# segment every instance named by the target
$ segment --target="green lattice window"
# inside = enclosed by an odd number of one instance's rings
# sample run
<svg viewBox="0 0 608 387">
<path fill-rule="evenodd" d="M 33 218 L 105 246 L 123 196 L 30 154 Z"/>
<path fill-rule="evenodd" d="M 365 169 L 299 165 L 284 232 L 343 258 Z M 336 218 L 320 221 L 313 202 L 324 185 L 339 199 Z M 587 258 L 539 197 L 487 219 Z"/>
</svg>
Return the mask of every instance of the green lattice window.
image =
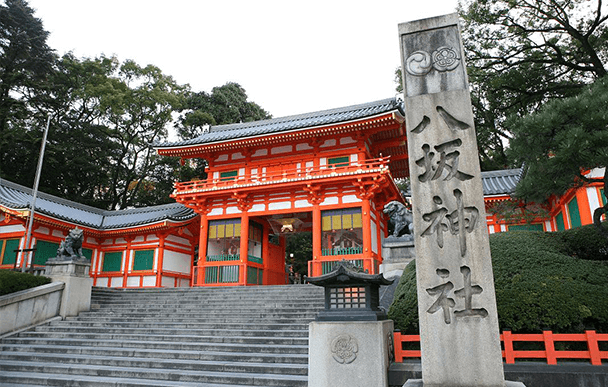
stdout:
<svg viewBox="0 0 608 387">
<path fill-rule="evenodd" d="M 114 272 L 121 271 L 122 265 L 122 258 L 123 252 L 108 252 L 104 254 L 103 261 L 102 272 Z"/>
<path fill-rule="evenodd" d="M 16 239 L 8 239 L 0 240 L 0 260 L 1 264 L 6 265 L 15 265 L 16 254 L 15 250 L 19 248 L 20 239 L 18 238 Z"/>
<path fill-rule="evenodd" d="M 508 230 L 511 231 L 544 231 L 544 229 L 543 224 L 524 224 L 520 225 L 512 225 L 508 226 Z"/>
<path fill-rule="evenodd" d="M 561 231 L 565 230 L 565 227 L 563 214 L 561 211 L 556 217 L 557 228 L 560 232 Z"/>
<path fill-rule="evenodd" d="M 605 194 L 603 187 L 601 190 L 600 188 L 600 197 L 602 204 L 602 205 L 606 205 L 607 200 Z"/>
<path fill-rule="evenodd" d="M 582 225 L 580 215 L 578 203 L 576 197 L 574 197 L 568 204 L 568 209 L 570 217 L 571 225 L 572 228 L 579 227 Z"/>
<path fill-rule="evenodd" d="M 233 171 L 220 172 L 220 181 L 234 180 L 238 175 L 238 171 L 237 170 L 233 170 Z"/>
<path fill-rule="evenodd" d="M 134 258 L 133 269 L 134 271 L 143 270 L 152 270 L 154 263 L 154 256 L 155 250 L 136 250 L 134 253 Z"/>
<path fill-rule="evenodd" d="M 350 156 L 344 156 L 340 157 L 330 158 L 328 160 L 328 166 L 333 167 L 339 167 L 348 166 L 350 162 L 349 157 Z"/>
<path fill-rule="evenodd" d="M 34 265 L 45 265 L 47 260 L 50 258 L 53 258 L 57 256 L 57 251 L 59 247 L 59 243 L 50 242 L 41 240 L 36 240 L 36 250 L 34 256 Z"/>
<path fill-rule="evenodd" d="M 91 249 L 83 248 L 82 251 L 84 256 L 87 258 L 92 262 L 92 258 L 93 250 Z"/>
</svg>

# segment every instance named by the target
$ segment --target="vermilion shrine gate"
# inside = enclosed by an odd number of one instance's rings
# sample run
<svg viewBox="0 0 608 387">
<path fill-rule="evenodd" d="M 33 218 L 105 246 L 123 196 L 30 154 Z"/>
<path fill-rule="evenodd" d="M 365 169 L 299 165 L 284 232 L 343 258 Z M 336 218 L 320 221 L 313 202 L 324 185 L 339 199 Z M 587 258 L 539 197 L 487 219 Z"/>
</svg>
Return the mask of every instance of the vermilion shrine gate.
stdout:
<svg viewBox="0 0 608 387">
<path fill-rule="evenodd" d="M 194 267 L 193 286 L 268 284 L 285 284 L 285 232 L 313 231 L 313 259 L 309 263 L 309 276 L 316 276 L 329 272 L 336 261 L 347 259 L 371 274 L 377 274 L 382 261 L 381 243 L 386 231 L 386 223 L 381 211 L 385 203 L 402 199 L 393 179 L 408 176 L 404 115 L 398 100 L 389 99 L 355 106 L 263 121 L 215 126 L 193 140 L 154 145 L 159 154 L 187 159 L 203 159 L 207 161 L 207 179 L 177 183 L 173 196 L 176 201 L 193 209 L 201 218 L 198 260 Z"/>
</svg>

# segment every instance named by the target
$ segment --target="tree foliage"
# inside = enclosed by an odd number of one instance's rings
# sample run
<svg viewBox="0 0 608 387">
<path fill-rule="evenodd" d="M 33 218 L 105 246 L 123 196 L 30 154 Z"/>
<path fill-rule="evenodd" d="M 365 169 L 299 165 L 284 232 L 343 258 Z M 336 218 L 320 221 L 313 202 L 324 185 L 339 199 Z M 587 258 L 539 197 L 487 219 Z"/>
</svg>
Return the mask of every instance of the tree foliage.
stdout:
<svg viewBox="0 0 608 387">
<path fill-rule="evenodd" d="M 27 101 L 26 94 L 33 89 L 37 88 L 52 70 L 55 56 L 46 43 L 48 32 L 44 30 L 42 21 L 34 16 L 34 12 L 24 0 L 5 0 L 4 5 L 0 4 L 0 133 L 5 132 L 10 120 L 14 117 L 20 118 L 27 115 Z"/>
<path fill-rule="evenodd" d="M 608 58 L 608 33 L 606 7 L 601 0 L 461 0 L 459 12 L 464 20 L 463 37 L 472 92 L 472 99 L 483 169 L 488 169 L 505 166 L 508 162 L 506 146 L 513 133 L 504 123 L 509 116 L 522 116 L 534 112 L 549 100 L 572 96 L 581 92 L 585 85 L 592 83 L 606 74 L 605 64 Z"/>
<path fill-rule="evenodd" d="M 540 202 L 554 194 L 558 196 L 571 187 L 582 184 L 588 181 L 584 173 L 593 168 L 606 167 L 608 163 L 608 113 L 605 108 L 608 104 L 608 77 L 604 77 L 585 89 L 576 96 L 552 101 L 537 112 L 521 118 L 517 118 L 507 122 L 513 133 L 511 144 L 511 154 L 515 161 L 526 165 L 526 173 L 516 189 L 516 195 L 525 199 Z M 606 213 L 608 207 L 597 209 L 595 219 L 599 225 L 601 214 Z M 608 177 L 604 174 L 604 192 L 608 192 L 606 184 Z"/>
<path fill-rule="evenodd" d="M 249 101 L 245 89 L 237 83 L 229 82 L 224 85 L 212 88 L 211 93 L 204 92 L 190 93 L 186 99 L 180 122 L 178 126 L 178 134 L 184 139 L 190 139 L 199 136 L 206 125 L 218 125 L 243 122 L 249 122 L 257 120 L 271 118 L 271 115 L 254 102 Z"/>
</svg>

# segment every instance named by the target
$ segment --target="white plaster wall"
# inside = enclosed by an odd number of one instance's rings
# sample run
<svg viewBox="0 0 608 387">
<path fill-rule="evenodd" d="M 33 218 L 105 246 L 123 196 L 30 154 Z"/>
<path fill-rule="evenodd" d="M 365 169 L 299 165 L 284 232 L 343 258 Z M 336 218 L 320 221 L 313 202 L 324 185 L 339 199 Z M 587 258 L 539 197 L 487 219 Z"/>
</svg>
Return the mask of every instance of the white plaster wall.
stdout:
<svg viewBox="0 0 608 387">
<path fill-rule="evenodd" d="M 363 200 L 359 199 L 356 195 L 346 195 L 342 197 L 342 202 L 345 203 L 358 203 L 362 201 Z"/>
<path fill-rule="evenodd" d="M 501 232 L 506 232 L 507 230 L 507 229 L 506 225 L 502 224 L 501 223 L 500 228 Z"/>
<path fill-rule="evenodd" d="M 336 140 L 334 139 L 329 139 L 325 141 L 323 145 L 319 146 L 322 148 L 325 147 L 329 147 L 337 145 L 336 144 Z"/>
<path fill-rule="evenodd" d="M 293 146 L 289 145 L 288 146 L 274 147 L 271 150 L 271 154 L 279 154 L 293 152 Z"/>
<path fill-rule="evenodd" d="M 377 232 L 377 225 L 375 221 L 371 221 L 371 240 L 372 244 L 371 249 L 372 247 L 372 252 L 377 253 L 378 253 Z"/>
<path fill-rule="evenodd" d="M 171 288 L 175 287 L 174 284 L 175 286 L 174 278 L 170 277 L 162 277 L 161 282 L 161 286 L 169 288 Z"/>
<path fill-rule="evenodd" d="M 268 208 L 269 206 L 269 210 L 275 210 L 286 209 L 290 209 L 291 207 L 291 202 L 286 202 L 275 202 L 269 203 Z"/>
<path fill-rule="evenodd" d="M 591 212 L 592 215 L 596 208 L 601 207 L 599 195 L 599 191 L 594 187 L 588 187 L 587 186 L 586 191 Z"/>
<path fill-rule="evenodd" d="M 246 158 L 241 154 L 243 153 L 239 152 L 238 152 L 233 154 L 232 153 L 231 158 L 233 160 L 237 160 Z"/>
<path fill-rule="evenodd" d="M 238 209 L 239 208 L 235 206 L 231 206 L 226 208 L 226 214 L 238 214 L 242 212 Z"/>
<path fill-rule="evenodd" d="M 110 286 L 113 287 L 122 287 L 123 282 L 123 278 L 121 277 L 112 277 L 111 279 Z"/>
<path fill-rule="evenodd" d="M 338 204 L 339 202 L 339 198 L 336 196 L 329 196 L 331 197 L 326 197 L 324 201 L 320 204 L 323 205 L 329 205 Z"/>
<path fill-rule="evenodd" d="M 353 162 L 353 163 L 358 161 L 358 154 L 351 154 L 350 157 L 350 161 Z"/>
<path fill-rule="evenodd" d="M 220 155 L 215 161 L 227 161 L 228 159 L 228 154 L 222 154 L 224 155 Z"/>
<path fill-rule="evenodd" d="M 356 141 L 351 137 L 342 137 L 344 138 L 340 138 L 340 144 L 342 145 L 356 143 Z"/>
<path fill-rule="evenodd" d="M 268 154 L 268 150 L 266 149 L 258 149 L 252 156 L 252 157 L 256 157 L 265 156 Z"/>
<path fill-rule="evenodd" d="M 223 209 L 221 208 L 215 208 L 211 210 L 208 215 L 210 216 L 217 215 L 222 215 L 223 213 Z"/>
<path fill-rule="evenodd" d="M 586 177 L 591 178 L 603 178 L 605 170 L 605 168 L 594 168 L 588 173 Z"/>
<path fill-rule="evenodd" d="M 143 285 L 144 287 L 148 286 L 148 287 L 157 285 L 156 284 L 156 277 L 154 276 L 145 276 L 143 279 Z"/>
<path fill-rule="evenodd" d="M 294 207 L 297 208 L 301 208 L 312 207 L 312 204 L 307 201 L 309 200 L 296 200 L 294 203 Z"/>
<path fill-rule="evenodd" d="M 172 235 L 168 235 L 166 238 L 166 241 L 168 241 L 190 246 L 190 241 L 187 239 Z"/>
<path fill-rule="evenodd" d="M 8 225 L 6 226 L 1 226 L 0 229 L 0 234 L 5 233 L 24 232 L 26 228 L 20 225 Z"/>
<path fill-rule="evenodd" d="M 172 251 L 168 250 L 165 250 L 163 260 L 163 270 L 165 270 L 183 273 L 189 274 L 191 270 L 191 256 L 187 254 Z"/>
<path fill-rule="evenodd" d="M 545 227 L 545 231 L 553 231 L 552 228 L 551 222 L 552 221 L 548 220 L 544 222 Z"/>
<path fill-rule="evenodd" d="M 488 226 L 487 225 L 489 234 L 491 234 L 495 233 L 495 230 L 493 224 L 492 226 Z"/>
<path fill-rule="evenodd" d="M 132 241 L 135 242 L 143 242 L 145 241 L 145 237 L 143 236 L 138 236 Z"/>
<path fill-rule="evenodd" d="M 250 212 L 265 211 L 265 204 L 254 204 L 250 210 L 248 211 Z"/>
<path fill-rule="evenodd" d="M 310 150 L 315 148 L 311 147 L 308 143 L 301 143 L 296 145 L 296 149 L 297 151 Z"/>
<path fill-rule="evenodd" d="M 136 277 L 128 277 L 127 280 L 127 287 L 139 287 L 140 281 L 140 277 L 138 276 Z"/>
<path fill-rule="evenodd" d="M 178 287 L 190 287 L 190 283 L 189 279 L 179 279 L 178 282 Z"/>
<path fill-rule="evenodd" d="M 40 227 L 35 230 L 38 233 L 49 235 L 50 233 L 50 229 L 46 227 Z"/>
<path fill-rule="evenodd" d="M 53 230 L 52 235 L 56 237 L 64 238 L 65 236 L 66 235 L 62 232 L 58 230 Z"/>
</svg>

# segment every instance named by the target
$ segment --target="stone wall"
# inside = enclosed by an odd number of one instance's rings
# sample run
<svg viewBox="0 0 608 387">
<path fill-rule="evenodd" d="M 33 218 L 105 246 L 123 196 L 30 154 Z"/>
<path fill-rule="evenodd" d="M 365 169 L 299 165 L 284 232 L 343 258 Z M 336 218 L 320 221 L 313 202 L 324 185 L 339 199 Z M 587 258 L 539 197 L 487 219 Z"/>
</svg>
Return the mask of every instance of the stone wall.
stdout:
<svg viewBox="0 0 608 387">
<path fill-rule="evenodd" d="M 64 282 L 53 282 L 53 283 L 26 290 L 21 291 L 3 296 L 0 296 L 0 335 L 16 331 L 20 329 L 40 323 L 59 315 L 63 291 L 65 286 Z"/>
</svg>

